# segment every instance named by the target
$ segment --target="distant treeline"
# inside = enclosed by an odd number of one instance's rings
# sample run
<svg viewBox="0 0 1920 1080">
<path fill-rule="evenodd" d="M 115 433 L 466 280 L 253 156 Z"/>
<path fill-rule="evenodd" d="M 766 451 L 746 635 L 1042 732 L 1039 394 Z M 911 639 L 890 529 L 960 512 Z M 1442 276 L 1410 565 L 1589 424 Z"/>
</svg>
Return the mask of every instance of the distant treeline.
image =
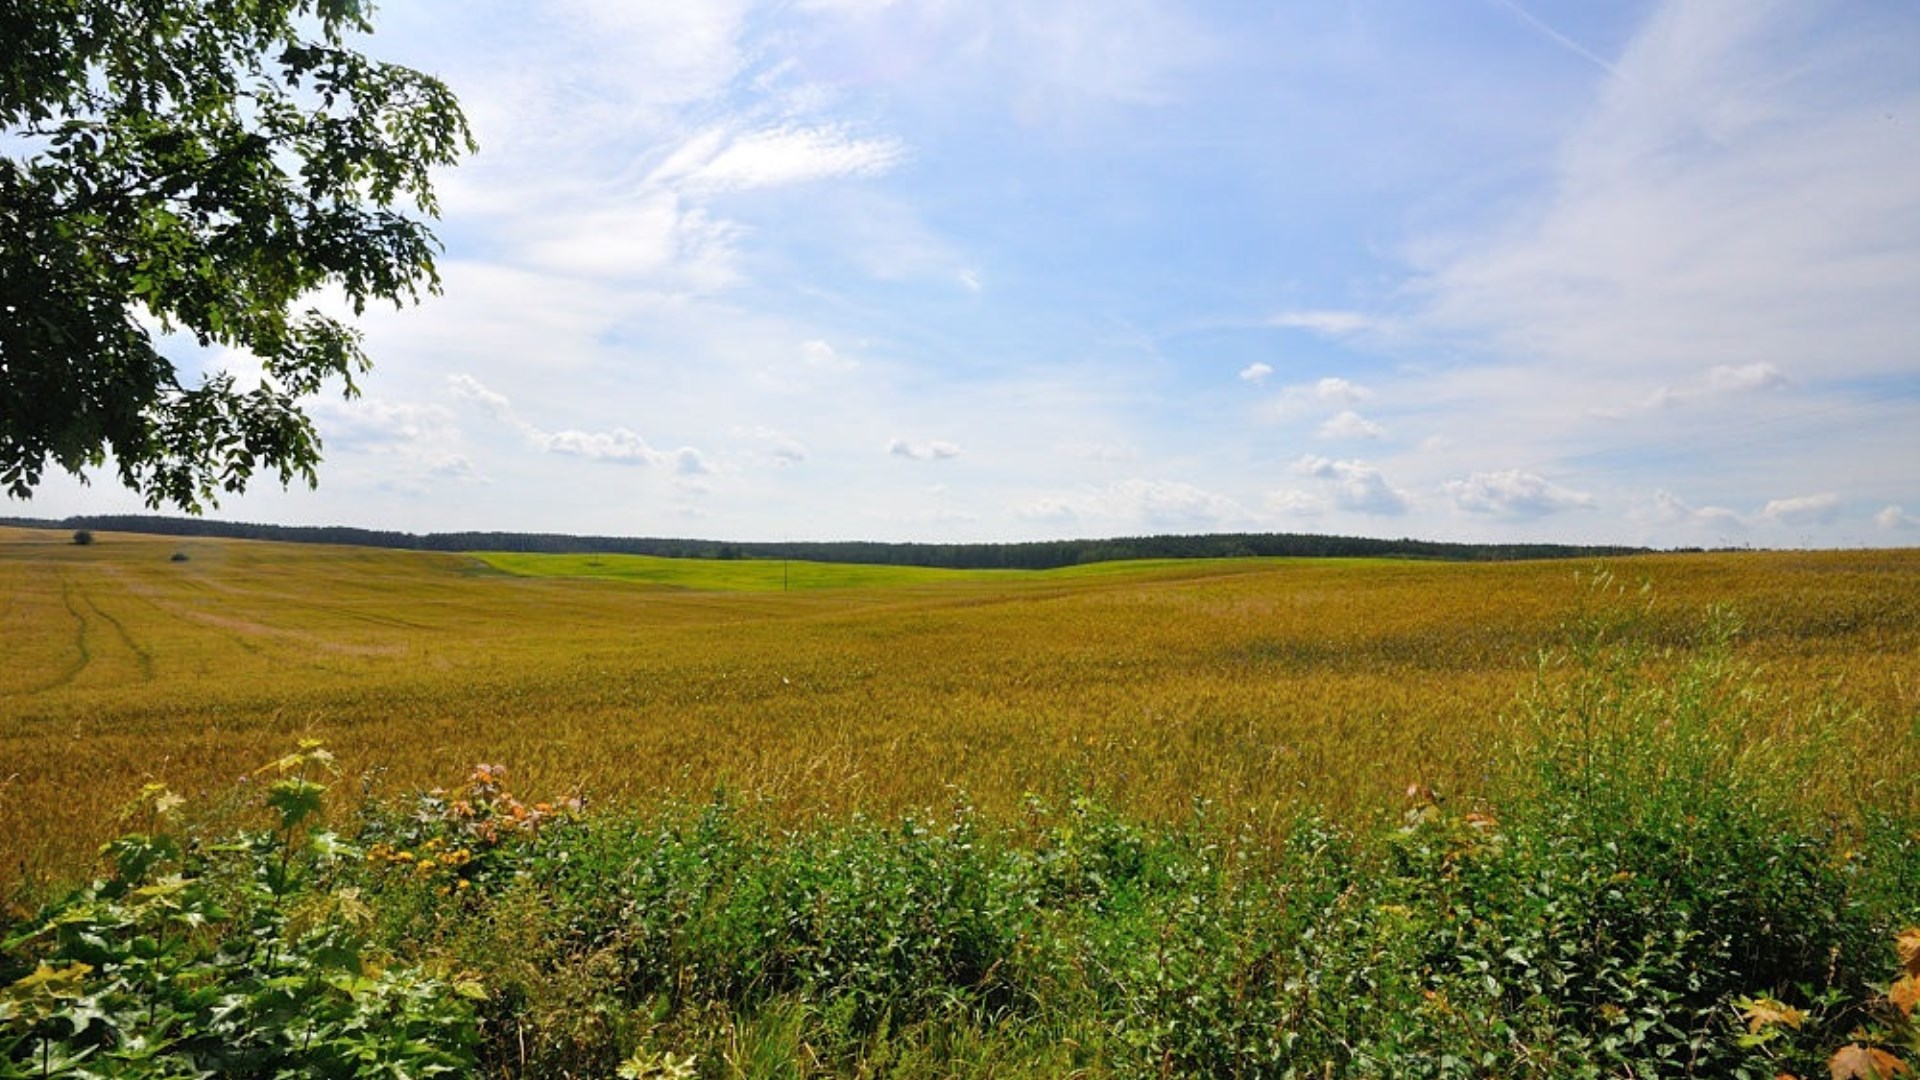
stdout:
<svg viewBox="0 0 1920 1080">
<path fill-rule="evenodd" d="M 317 527 L 243 523 L 141 515 L 89 515 L 60 520 L 0 518 L 0 523 L 26 527 L 348 545 L 432 551 L 496 551 L 563 554 L 631 554 L 679 558 L 728 559 L 777 559 L 961 569 L 1040 569 L 1131 559 L 1272 556 L 1309 557 L 1388 557 L 1464 561 L 1495 561 L 1579 557 L 1605 557 L 1646 553 L 1648 548 L 1546 544 L 1472 544 L 1282 533 L 1203 534 L 1008 543 L 939 544 L 863 542 L 744 542 L 492 532 L 466 532 L 419 534 L 338 526 Z"/>
</svg>

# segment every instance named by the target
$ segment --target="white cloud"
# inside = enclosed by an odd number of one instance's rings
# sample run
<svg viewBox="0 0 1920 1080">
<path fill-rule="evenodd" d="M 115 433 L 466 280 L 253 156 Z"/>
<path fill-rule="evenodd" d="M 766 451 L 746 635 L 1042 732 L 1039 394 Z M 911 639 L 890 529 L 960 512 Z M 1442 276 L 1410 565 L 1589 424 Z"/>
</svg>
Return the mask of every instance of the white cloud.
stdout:
<svg viewBox="0 0 1920 1080">
<path fill-rule="evenodd" d="M 1269 318 L 1267 323 L 1273 327 L 1304 330 L 1327 337 L 1340 337 L 1354 334 L 1374 327 L 1378 323 L 1375 318 L 1360 312 L 1335 310 L 1301 310 L 1280 313 Z"/>
<path fill-rule="evenodd" d="M 1788 380 L 1774 364 L 1763 362 L 1741 365 L 1717 365 L 1708 372 L 1708 385 L 1716 390 L 1733 391 L 1762 390 L 1788 385 Z"/>
<path fill-rule="evenodd" d="M 1875 525 L 1884 530 L 1909 530 L 1920 526 L 1920 519 L 1906 513 L 1901 505 L 1887 505 L 1874 516 Z"/>
<path fill-rule="evenodd" d="M 1295 415 L 1317 406 L 1334 405 L 1355 405 L 1374 398 L 1373 392 L 1344 378 L 1328 376 L 1311 383 L 1289 385 L 1281 389 L 1274 406 L 1277 416 Z"/>
<path fill-rule="evenodd" d="M 1385 431 L 1380 425 L 1351 410 L 1344 410 L 1329 419 L 1320 426 L 1316 434 L 1322 439 L 1378 439 L 1384 437 Z"/>
<path fill-rule="evenodd" d="M 1591 495 L 1557 485 L 1536 474 L 1517 470 L 1476 473 L 1464 480 L 1447 481 L 1442 488 L 1457 508 L 1468 513 L 1496 515 L 1515 518 L 1535 518 L 1575 509 L 1591 509 L 1596 503 Z"/>
<path fill-rule="evenodd" d="M 574 430 L 546 431 L 521 417 L 507 397 L 487 387 L 472 376 L 462 374 L 449 377 L 448 383 L 456 396 L 475 402 L 494 419 L 520 433 L 530 446 L 547 453 L 599 462 L 667 468 L 681 476 L 705 475 L 713 471 L 704 455 L 689 446 L 670 451 L 654 449 L 638 434 L 624 427 L 596 432 Z"/>
<path fill-rule="evenodd" d="M 1182 5 L 1144 0 L 1123 3 L 983 4 L 931 4 L 928 8 L 962 13 L 962 18 L 975 22 L 967 36 L 995 48 L 993 79 L 1011 96 L 1016 117 L 1028 122 L 1072 119 L 1086 103 L 1100 103 L 1134 107 L 1162 105 L 1179 98 L 1184 75 L 1213 61 L 1219 46 Z"/>
<path fill-rule="evenodd" d="M 309 406 L 308 411 L 321 434 L 328 452 L 371 451 L 418 444 L 449 442 L 459 436 L 451 413 L 438 406 L 420 406 L 363 397 L 354 400 L 320 399 Z"/>
<path fill-rule="evenodd" d="M 1694 507 L 1669 491 L 1659 490 L 1654 495 L 1652 519 L 1658 525 L 1677 525 L 1712 530 L 1745 529 L 1748 523 L 1734 510 L 1718 506 Z"/>
<path fill-rule="evenodd" d="M 375 398 L 360 398 L 351 400 L 323 399 L 310 404 L 309 411 L 322 438 L 331 476 L 335 469 L 377 477 L 377 482 L 392 491 L 428 491 L 432 480 L 487 482 L 485 478 L 463 451 L 465 439 L 452 410 L 440 405 L 418 405 Z M 371 464 L 376 472 L 366 472 Z"/>
<path fill-rule="evenodd" d="M 842 355 L 827 342 L 823 340 L 814 339 L 803 342 L 800 347 L 801 354 L 807 367 L 817 370 L 835 373 L 847 373 L 858 369 L 859 365 L 857 360 Z"/>
<path fill-rule="evenodd" d="M 859 138 L 836 126 L 789 126 L 735 134 L 709 130 L 693 137 L 649 177 L 650 184 L 682 186 L 702 192 L 728 192 L 794 185 L 834 178 L 871 177 L 887 173 L 906 159 L 906 145 L 893 138 Z"/>
<path fill-rule="evenodd" d="M 1265 501 L 1268 509 L 1281 515 L 1307 517 L 1318 516 L 1328 510 L 1328 500 L 1319 494 L 1293 489 L 1270 492 Z"/>
<path fill-rule="evenodd" d="M 430 473 L 438 478 L 486 482 L 472 462 L 465 455 L 449 454 L 435 459 L 428 463 Z"/>
<path fill-rule="evenodd" d="M 1247 366 L 1239 371 L 1238 377 L 1242 380 L 1254 383 L 1260 383 L 1273 373 L 1273 368 L 1268 364 L 1257 362 Z"/>
<path fill-rule="evenodd" d="M 1716 365 L 1707 371 L 1704 378 L 1678 388 L 1662 386 L 1651 395 L 1646 403 L 1649 408 L 1664 408 L 1710 399 L 1777 389 L 1791 385 L 1785 375 L 1772 363 L 1758 362 L 1744 365 Z"/>
<path fill-rule="evenodd" d="M 1297 474 L 1325 481 L 1334 501 L 1340 508 L 1373 515 L 1394 516 L 1406 513 L 1409 504 L 1405 493 L 1389 484 L 1377 468 L 1358 460 L 1337 460 L 1308 454 L 1294 463 L 1293 471 Z"/>
<path fill-rule="evenodd" d="M 782 430 L 761 426 L 755 427 L 735 428 L 733 434 L 763 445 L 775 464 L 783 467 L 799 464 L 807 459 L 807 447 L 801 442 Z"/>
<path fill-rule="evenodd" d="M 891 455 L 913 460 L 926 461 L 951 459 L 959 456 L 962 450 L 959 446 L 950 442 L 936 440 L 926 443 L 912 443 L 895 437 L 888 445 L 887 452 Z"/>
<path fill-rule="evenodd" d="M 1311 395 L 1318 400 L 1327 402 L 1356 403 L 1370 399 L 1374 396 L 1372 391 L 1340 377 L 1324 377 L 1311 386 Z"/>
<path fill-rule="evenodd" d="M 522 425 L 508 398 L 489 388 L 470 375 L 458 374 L 448 377 L 448 385 L 456 396 L 477 403 L 493 418 L 517 427 Z"/>
<path fill-rule="evenodd" d="M 650 278 L 657 284 L 711 291 L 737 282 L 736 250 L 745 230 L 733 222 L 718 219 L 670 191 L 656 190 L 620 197 L 603 192 L 552 192 L 547 196 L 561 206 L 526 225 L 521 256 L 537 267 L 600 280 Z M 564 208 L 577 198 L 584 208 L 571 210 Z"/>
<path fill-rule="evenodd" d="M 1759 516 L 1762 520 L 1776 524 L 1794 526 L 1829 524 L 1837 520 L 1840 515 L 1842 504 L 1838 495 L 1831 492 L 1771 500 L 1766 503 Z"/>
<path fill-rule="evenodd" d="M 1920 112 L 1911 77 L 1911 16 L 1884 11 L 1881 19 L 1844 19 L 1820 6 L 1726 0 L 1672 0 L 1662 4 L 1623 55 L 1594 112 L 1562 144 L 1549 195 L 1478 238 L 1416 243 L 1415 259 L 1427 267 L 1416 322 L 1467 347 L 1567 370 L 1658 376 L 1674 370 L 1718 370 L 1718 389 L 1761 388 L 1772 379 L 1766 366 L 1817 360 L 1827 377 L 1901 373 L 1911 370 L 1911 343 L 1920 333 L 1920 310 L 1909 301 L 1920 281 L 1920 188 L 1884 178 L 1920 174 L 1920 128 L 1900 119 Z"/>
</svg>

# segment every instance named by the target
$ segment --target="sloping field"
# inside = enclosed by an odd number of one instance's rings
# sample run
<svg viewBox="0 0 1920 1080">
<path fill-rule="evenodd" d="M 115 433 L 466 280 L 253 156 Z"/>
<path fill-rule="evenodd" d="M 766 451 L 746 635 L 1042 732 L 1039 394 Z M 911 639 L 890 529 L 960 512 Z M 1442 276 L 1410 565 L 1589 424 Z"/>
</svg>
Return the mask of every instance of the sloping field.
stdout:
<svg viewBox="0 0 1920 1080">
<path fill-rule="evenodd" d="M 493 558 L 108 534 L 81 548 L 64 533 L 0 529 L 0 886 L 66 866 L 115 828 L 115 812 L 149 779 L 188 793 L 225 789 L 305 735 L 323 739 L 375 787 L 449 785 L 477 760 L 507 764 L 520 791 L 642 801 L 726 785 L 795 814 L 945 804 L 963 789 L 989 814 L 1017 815 L 1025 793 L 1090 785 L 1141 814 L 1179 814 L 1201 796 L 1258 819 L 1282 820 L 1303 801 L 1348 814 L 1389 807 L 1410 782 L 1470 792 L 1487 773 L 1500 719 L 1583 610 L 1658 648 L 1687 648 L 1711 604 L 1729 605 L 1744 623 L 1738 647 L 1773 691 L 1832 700 L 1863 759 L 1821 799 L 1912 773 L 1920 758 L 1920 551 L 1660 556 L 1613 563 L 1622 591 L 1591 588 L 1592 565 L 1253 560 L 1124 565 L 1054 572 L 973 574 L 791 565 L 749 563 L 661 565 L 663 560 Z"/>
</svg>

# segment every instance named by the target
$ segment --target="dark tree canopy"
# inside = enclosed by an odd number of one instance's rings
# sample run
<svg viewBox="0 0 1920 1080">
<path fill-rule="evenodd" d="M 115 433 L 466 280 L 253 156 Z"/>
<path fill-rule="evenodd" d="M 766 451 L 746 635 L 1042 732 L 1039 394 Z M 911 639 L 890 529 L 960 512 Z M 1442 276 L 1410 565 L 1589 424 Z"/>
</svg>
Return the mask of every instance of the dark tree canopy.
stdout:
<svg viewBox="0 0 1920 1080">
<path fill-rule="evenodd" d="M 17 498 L 29 498 L 50 462 L 76 475 L 111 458 L 121 480 L 155 507 L 168 503 L 196 512 L 223 492 L 240 492 L 257 468 L 314 484 L 320 442 L 300 403 L 337 379 L 348 396 L 369 363 L 354 328 L 310 306 L 319 289 L 338 289 L 357 315 L 372 299 L 406 303 L 438 289 L 435 240 L 422 220 L 437 211 L 428 171 L 474 149 L 453 93 L 435 77 L 361 56 L 347 39 L 370 30 L 368 6 L 358 0 L 0 0 L 0 482 Z M 265 373 L 258 386 L 238 384 L 230 372 L 190 379 L 160 350 L 173 332 L 252 355 Z"/>
</svg>

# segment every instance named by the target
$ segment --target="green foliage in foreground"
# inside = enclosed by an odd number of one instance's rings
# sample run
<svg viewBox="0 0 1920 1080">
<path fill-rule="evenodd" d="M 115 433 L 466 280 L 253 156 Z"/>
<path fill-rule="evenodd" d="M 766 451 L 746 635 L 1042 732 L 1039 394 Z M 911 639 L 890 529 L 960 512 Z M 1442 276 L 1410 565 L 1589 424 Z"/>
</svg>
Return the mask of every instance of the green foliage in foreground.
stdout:
<svg viewBox="0 0 1920 1080">
<path fill-rule="evenodd" d="M 463 790 L 366 808 L 340 836 L 319 827 L 324 752 L 310 746 L 265 770 L 265 826 L 233 836 L 170 825 L 171 799 L 155 791 L 147 830 L 108 846 L 109 873 L 0 932 L 0 1076 L 761 1076 L 872 1075 L 1526 1077 L 1861 1075 L 1920 1050 L 1909 1014 L 1920 934 L 1893 936 L 1919 916 L 1920 820 L 1910 793 L 1875 792 L 1853 820 L 1808 820 L 1792 801 L 1795 775 L 1840 764 L 1820 757 L 1816 708 L 1790 754 L 1771 732 L 1749 730 L 1754 677 L 1715 651 L 1668 679 L 1647 678 L 1632 653 L 1596 646 L 1571 668 L 1546 669 L 1505 751 L 1527 753 L 1530 767 L 1493 803 L 1460 807 L 1416 788 L 1405 815 L 1358 834 L 1304 818 L 1272 845 L 1199 808 L 1177 827 L 1127 821 L 1090 796 L 1031 806 L 1025 822 L 983 822 L 966 808 L 889 822 L 855 818 L 788 830 L 724 797 L 644 816 L 519 801 L 494 766 L 479 767 Z"/>
</svg>

